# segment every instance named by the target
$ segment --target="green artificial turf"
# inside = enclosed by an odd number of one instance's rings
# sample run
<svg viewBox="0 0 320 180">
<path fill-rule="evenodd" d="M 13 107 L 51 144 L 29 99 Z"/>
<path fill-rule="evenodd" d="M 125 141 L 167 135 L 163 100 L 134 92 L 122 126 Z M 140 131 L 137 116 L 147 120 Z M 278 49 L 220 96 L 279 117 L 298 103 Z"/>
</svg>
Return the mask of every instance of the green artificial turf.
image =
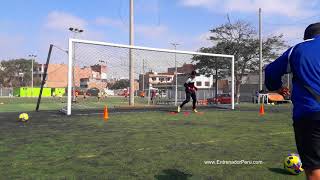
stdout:
<svg viewBox="0 0 320 180">
<path fill-rule="evenodd" d="M 77 116 L 67 117 L 61 116 L 55 117 L 49 116 L 45 118 L 32 118 L 27 125 L 20 124 L 10 118 L 0 117 L 0 179 L 156 179 L 160 180 L 177 179 L 294 179 L 304 179 L 304 175 L 289 175 L 284 171 L 282 161 L 289 152 L 296 152 L 290 115 L 290 108 L 286 106 L 267 106 L 265 116 L 259 116 L 258 111 L 259 107 L 255 106 L 252 111 L 245 111 L 207 110 L 200 114 L 187 113 L 173 114 L 166 112 L 155 112 L 116 114 L 110 114 L 110 119 L 105 123 L 101 116 Z M 259 160 L 264 162 L 260 165 L 206 165 L 204 161 L 210 161 L 222 160 Z"/>
</svg>

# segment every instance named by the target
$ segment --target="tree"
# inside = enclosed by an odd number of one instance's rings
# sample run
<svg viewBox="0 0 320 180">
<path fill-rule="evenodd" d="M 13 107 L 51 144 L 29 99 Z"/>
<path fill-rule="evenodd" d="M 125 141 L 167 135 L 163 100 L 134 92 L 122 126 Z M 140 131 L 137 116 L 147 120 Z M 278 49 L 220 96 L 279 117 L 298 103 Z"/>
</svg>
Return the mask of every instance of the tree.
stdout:
<svg viewBox="0 0 320 180">
<path fill-rule="evenodd" d="M 246 73 L 257 72 L 259 69 L 259 41 L 258 37 L 257 32 L 253 26 L 249 23 L 244 21 L 237 21 L 233 23 L 228 22 L 210 30 L 211 34 L 209 39 L 216 45 L 209 48 L 212 52 L 217 53 L 230 54 L 235 56 L 235 80 L 236 88 L 237 102 L 239 102 L 240 92 L 240 88 L 242 79 Z M 263 40 L 263 61 L 267 63 L 273 60 L 279 56 L 279 52 L 285 48 L 288 47 L 282 39 L 283 35 L 273 35 L 275 36 L 268 37 Z M 210 69 L 209 63 L 205 63 L 199 64 L 199 61 L 197 66 L 201 69 L 206 68 Z M 208 49 L 202 48 L 198 51 L 204 52 L 208 51 Z"/>
<path fill-rule="evenodd" d="M 213 57 L 198 55 L 197 55 L 193 57 L 192 61 L 196 63 L 195 69 L 196 68 L 199 72 L 199 73 L 204 75 L 208 77 L 212 76 L 215 83 L 215 97 L 217 97 L 218 89 L 218 80 L 223 78 L 227 76 L 227 75 L 231 76 L 230 71 L 225 71 L 225 69 L 229 69 L 232 65 L 229 63 L 225 63 L 227 62 L 225 58 L 221 57 Z M 219 52 L 219 53 L 223 52 L 224 48 L 223 43 L 218 43 L 217 45 L 209 48 L 201 48 L 200 51 L 204 53 L 215 53 Z"/>
<path fill-rule="evenodd" d="M 5 84 L 4 85 L 5 81 L 4 80 L 5 74 L 2 67 L 0 65 L 0 87 L 3 87 Z"/>
<path fill-rule="evenodd" d="M 110 88 L 111 89 L 122 89 L 126 88 L 130 86 L 130 84 L 129 80 L 125 79 L 121 79 L 121 80 L 115 82 Z"/>
<path fill-rule="evenodd" d="M 5 87 L 14 87 L 27 86 L 31 85 L 31 69 L 32 65 L 31 60 L 25 59 L 12 59 L 14 60 L 2 61 L 1 60 L 0 67 L 0 83 Z M 38 66 L 36 62 L 34 64 L 34 68 Z"/>
</svg>

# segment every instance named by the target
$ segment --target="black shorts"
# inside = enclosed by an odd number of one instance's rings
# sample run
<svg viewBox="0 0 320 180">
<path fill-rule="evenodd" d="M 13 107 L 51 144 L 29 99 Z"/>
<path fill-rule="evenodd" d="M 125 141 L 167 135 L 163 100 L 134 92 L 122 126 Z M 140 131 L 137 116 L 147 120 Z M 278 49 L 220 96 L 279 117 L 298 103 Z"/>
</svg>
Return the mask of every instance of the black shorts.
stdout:
<svg viewBox="0 0 320 180">
<path fill-rule="evenodd" d="M 296 144 L 298 152 L 302 162 L 302 167 L 305 169 L 309 170 L 320 169 L 320 111 L 319 113 L 315 113 L 310 115 L 307 117 L 302 118 L 298 120 L 293 123 L 295 135 Z"/>
</svg>

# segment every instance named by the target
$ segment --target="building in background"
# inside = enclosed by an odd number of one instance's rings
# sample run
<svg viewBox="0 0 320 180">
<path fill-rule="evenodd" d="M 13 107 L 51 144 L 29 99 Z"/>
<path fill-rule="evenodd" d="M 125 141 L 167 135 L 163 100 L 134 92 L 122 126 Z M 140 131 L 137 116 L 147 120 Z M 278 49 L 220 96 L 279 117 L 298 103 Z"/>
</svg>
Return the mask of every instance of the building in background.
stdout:
<svg viewBox="0 0 320 180">
<path fill-rule="evenodd" d="M 85 88 L 97 88 L 101 89 L 106 87 L 107 85 L 107 67 L 104 65 L 92 65 L 94 66 L 87 67 L 83 67 L 75 66 L 74 71 L 74 82 L 76 87 Z M 47 74 L 47 78 L 45 86 L 46 87 L 56 88 L 61 87 L 67 87 L 68 83 L 68 65 L 64 64 L 50 64 L 48 68 Z M 37 71 L 34 73 L 38 76 L 42 78 L 44 74 L 44 69 L 45 65 L 43 64 L 39 64 Z"/>
<path fill-rule="evenodd" d="M 162 73 L 152 72 L 148 72 L 143 76 L 141 73 L 139 76 L 139 89 L 140 91 L 144 89 L 149 89 L 149 85 L 150 86 L 153 88 L 162 89 L 166 89 L 171 88 L 174 82 L 174 74 L 172 73 Z M 143 82 L 143 78 L 144 76 L 144 80 Z M 144 82 L 144 87 L 143 85 Z"/>
<path fill-rule="evenodd" d="M 244 73 L 242 80 L 241 79 L 240 94 L 240 101 L 243 102 L 250 102 L 252 101 L 252 97 L 255 96 L 256 92 L 259 91 L 259 74 L 257 73 L 246 73 L 245 75 Z M 264 81 L 264 73 L 263 75 L 263 83 Z M 265 89 L 265 86 L 262 87 Z"/>
<path fill-rule="evenodd" d="M 139 77 L 140 90 L 144 89 L 143 88 L 143 81 L 144 83 L 144 88 L 147 89 L 149 88 L 149 83 L 153 88 L 164 89 L 174 89 L 176 81 L 175 82 L 176 77 L 175 72 L 175 67 L 170 67 L 172 68 L 168 68 L 167 72 L 158 73 L 154 72 L 148 72 L 143 76 L 141 73 Z M 185 82 L 189 77 L 192 71 L 195 70 L 195 66 L 192 64 L 183 64 L 183 66 L 179 67 L 177 67 L 178 78 L 178 86 L 179 90 L 184 90 L 184 84 Z M 196 75 L 196 86 L 200 89 L 208 89 L 212 88 L 214 84 L 213 77 L 213 76 L 198 75 L 197 77 Z M 144 76 L 144 81 L 142 80 L 143 78 Z"/>
<path fill-rule="evenodd" d="M 144 88 L 146 92 L 151 87 L 159 90 L 159 97 L 173 100 L 175 97 L 175 90 L 176 82 L 175 67 L 167 68 L 167 72 L 162 72 L 158 73 L 154 72 L 148 72 L 145 74 L 140 74 L 139 79 L 140 91 L 143 90 L 143 81 L 144 83 Z M 216 86 L 215 80 L 213 75 L 209 76 L 201 75 L 197 75 L 195 79 L 196 87 L 198 87 L 197 95 L 200 99 L 204 99 L 211 98 L 215 96 Z M 183 66 L 177 67 L 178 77 L 177 75 L 178 87 L 177 98 L 180 102 L 185 99 L 185 89 L 184 84 L 189 77 L 192 71 L 195 70 L 195 66 L 192 64 L 183 64 Z M 226 93 L 230 93 L 231 91 L 230 83 L 227 78 L 223 78 L 218 80 L 217 85 L 218 83 L 218 94 Z"/>
<path fill-rule="evenodd" d="M 195 68 L 196 67 L 192 64 L 188 64 L 184 63 L 182 67 L 177 67 L 177 72 L 181 74 L 190 74 Z M 175 73 L 175 67 L 170 67 L 172 68 L 168 68 L 168 73 Z"/>
<path fill-rule="evenodd" d="M 203 75 L 197 75 L 195 79 L 196 83 L 195 84 L 198 89 L 209 89 L 213 87 L 214 86 L 213 77 L 212 75 L 208 77 Z M 189 72 L 188 74 L 178 74 L 178 86 L 183 86 L 186 81 L 190 76 Z"/>
<path fill-rule="evenodd" d="M 183 66 L 181 67 L 177 67 L 178 79 L 178 86 L 183 86 L 185 82 L 189 77 L 192 71 L 195 70 L 195 66 L 192 64 L 183 64 Z M 210 77 L 203 75 L 197 75 L 195 79 L 196 83 L 196 87 L 197 87 L 200 89 L 208 89 L 212 88 L 214 83 L 213 80 L 213 76 L 208 76 Z M 175 72 L 175 68 L 168 68 L 168 72 L 170 73 L 174 73 Z M 175 76 L 174 79 L 176 78 Z"/>
<path fill-rule="evenodd" d="M 80 80 L 79 84 L 78 85 L 76 80 L 76 86 L 82 88 L 94 88 L 103 89 L 107 87 L 107 67 L 104 65 L 93 65 L 93 66 L 82 68 L 78 70 L 79 72 L 78 74 L 75 70 L 75 79 Z"/>
</svg>

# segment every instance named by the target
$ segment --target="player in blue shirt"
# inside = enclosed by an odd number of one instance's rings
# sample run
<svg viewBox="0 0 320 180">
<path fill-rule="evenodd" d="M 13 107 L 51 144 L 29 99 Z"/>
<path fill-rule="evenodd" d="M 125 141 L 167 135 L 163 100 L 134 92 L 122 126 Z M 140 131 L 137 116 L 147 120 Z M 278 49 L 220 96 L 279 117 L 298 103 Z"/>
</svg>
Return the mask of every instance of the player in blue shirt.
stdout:
<svg viewBox="0 0 320 180">
<path fill-rule="evenodd" d="M 280 57 L 266 67 L 265 72 L 265 84 L 268 90 L 274 91 L 278 90 L 278 92 L 284 94 L 281 78 L 284 74 L 292 73 L 293 77 L 292 81 L 293 87 L 292 91 L 293 113 L 293 125 L 295 134 L 296 144 L 300 157 L 308 179 L 320 179 L 320 23 L 316 23 L 308 26 L 305 31 L 304 36 L 305 41 L 290 48 Z"/>
</svg>

